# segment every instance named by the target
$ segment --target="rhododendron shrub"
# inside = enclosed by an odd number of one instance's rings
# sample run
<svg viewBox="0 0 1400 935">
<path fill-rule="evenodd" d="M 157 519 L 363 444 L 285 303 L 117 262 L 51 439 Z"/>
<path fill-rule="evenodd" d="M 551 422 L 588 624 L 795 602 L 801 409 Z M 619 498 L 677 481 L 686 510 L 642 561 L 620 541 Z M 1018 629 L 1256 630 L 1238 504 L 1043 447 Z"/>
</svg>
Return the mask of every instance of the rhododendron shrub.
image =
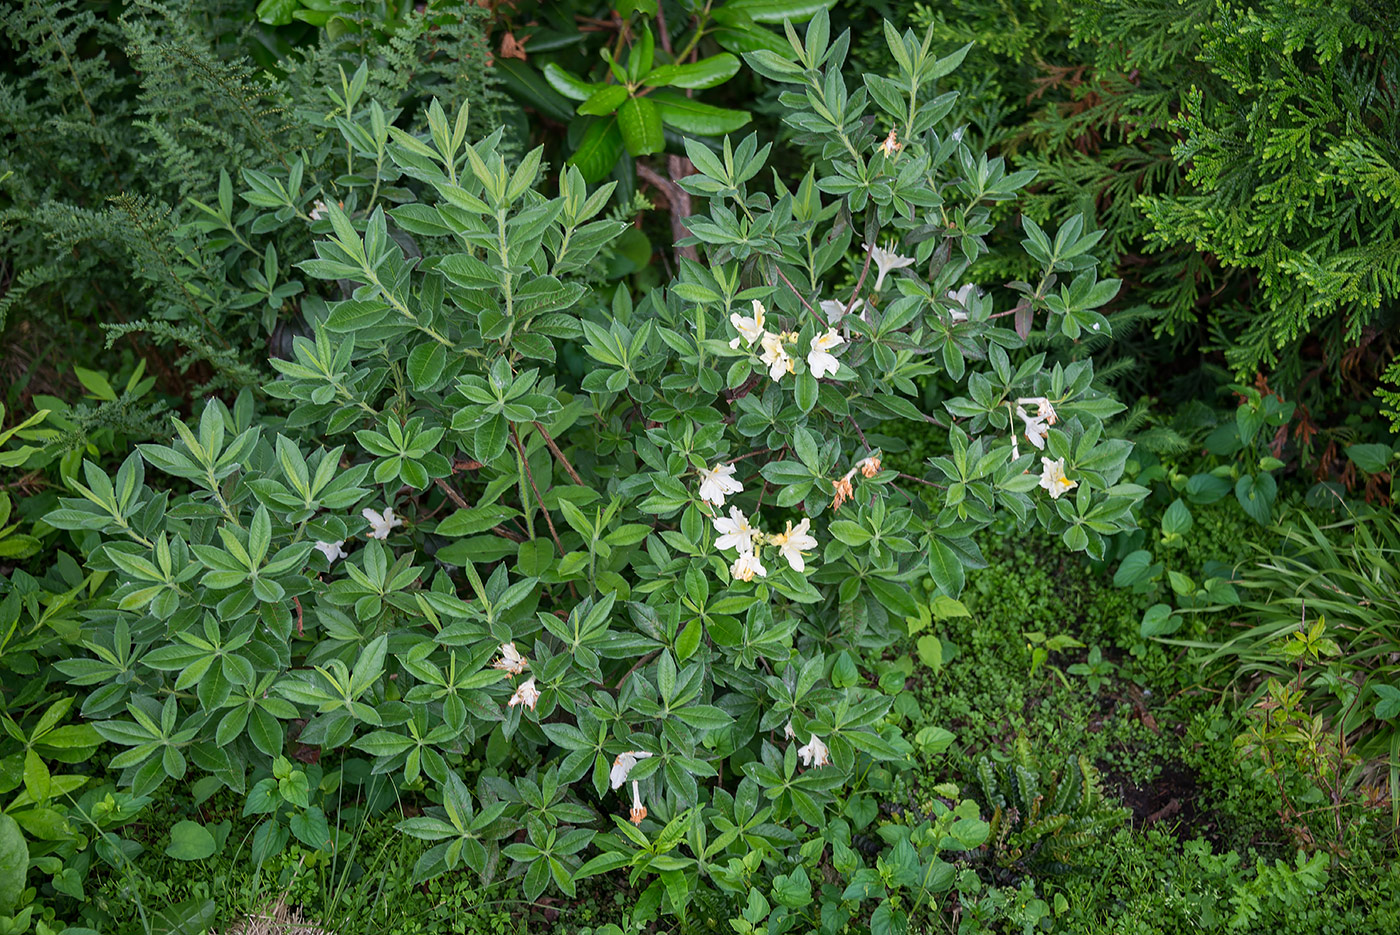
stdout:
<svg viewBox="0 0 1400 935">
<path fill-rule="evenodd" d="M 422 137 L 392 130 L 383 148 L 397 206 L 323 202 L 310 222 L 317 252 L 299 267 L 323 288 L 302 306 L 309 325 L 263 397 L 211 402 L 166 445 L 141 446 L 111 478 L 91 464 L 49 523 L 71 531 L 103 583 L 64 675 L 94 689 L 82 711 L 120 752 L 111 766 L 139 796 L 196 776 L 216 778 L 265 817 L 251 854 L 263 862 L 296 837 L 312 849 L 334 848 L 318 798 L 275 798 L 309 751 L 345 781 L 375 774 L 420 808 L 401 830 L 432 843 L 416 870 L 421 878 L 466 866 L 483 877 L 518 875 L 529 899 L 600 873 L 625 874 L 640 894 L 637 914 L 684 913 L 700 887 L 746 899 L 782 879 L 769 931 L 812 930 L 861 913 L 908 913 L 871 887 L 816 902 L 798 892 L 825 860 L 852 877 L 871 872 L 851 846 L 853 808 L 912 762 L 888 693 L 859 664 L 903 635 L 912 584 L 928 577 L 952 601 L 982 560 L 973 536 L 999 518 L 1052 530 L 1068 551 L 1100 556 L 1144 491 L 1120 481 L 1131 446 L 1104 425 L 1121 407 L 1095 385 L 1091 362 L 1072 345 L 1082 331 L 1111 327 L 1100 312 L 1119 284 L 1095 279 L 1094 236 L 1073 217 L 1052 237 L 1027 220 L 1025 248 L 1043 269 L 1038 283 L 966 283 L 966 267 L 984 251 L 991 204 L 1013 198 L 1031 178 L 970 150 L 944 121 L 953 100 L 936 86 L 962 57 L 935 58 L 917 37 L 886 27 L 892 68 L 850 89 L 839 74 L 849 37 L 830 39 L 821 13 L 786 54 L 750 53 L 749 66 L 786 88 L 781 100 L 811 169 L 793 180 L 764 171 L 772 143 L 685 144 L 698 173 L 680 182 L 704 210 L 686 221 L 697 259 L 683 259 L 674 282 L 635 301 L 625 289 L 601 296 L 587 274 L 622 225 L 602 218 L 611 186 L 589 192 L 574 168 L 545 196 L 538 149 L 513 166 L 436 108 Z M 987 830 L 971 802 L 940 810 L 890 845 L 927 901 L 952 884 L 944 849 L 979 847 Z M 912 420 L 937 439 L 942 453 L 919 466 L 891 467 L 892 424 Z M 593 364 L 578 381 L 559 365 L 564 346 L 580 349 Z M 379 131 L 342 122 L 348 146 Z"/>
</svg>

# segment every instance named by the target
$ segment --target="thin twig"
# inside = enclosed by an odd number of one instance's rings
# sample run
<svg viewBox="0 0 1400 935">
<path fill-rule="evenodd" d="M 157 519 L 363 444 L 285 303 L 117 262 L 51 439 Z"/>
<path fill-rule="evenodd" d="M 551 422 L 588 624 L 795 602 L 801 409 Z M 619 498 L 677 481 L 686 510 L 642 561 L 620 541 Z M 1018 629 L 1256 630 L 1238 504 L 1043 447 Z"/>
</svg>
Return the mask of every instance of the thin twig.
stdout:
<svg viewBox="0 0 1400 935">
<path fill-rule="evenodd" d="M 674 58 L 674 54 L 668 28 L 664 14 L 664 3 L 658 3 L 656 10 L 656 19 L 661 45 L 666 54 Z"/>
<path fill-rule="evenodd" d="M 460 509 L 471 509 L 471 507 L 457 491 L 449 486 L 443 478 L 437 478 L 435 483 L 446 495 L 453 504 Z M 491 528 L 491 532 L 499 536 L 518 543 L 526 541 L 524 536 L 498 525 Z"/>
<path fill-rule="evenodd" d="M 731 459 L 725 463 L 729 464 L 733 464 L 737 462 L 757 455 L 770 453 L 770 449 L 759 449 Z"/>
<path fill-rule="evenodd" d="M 635 663 L 632 666 L 622 677 L 614 687 L 614 691 L 620 689 L 632 673 L 655 658 L 660 654 L 661 650 L 659 648 L 644 656 Z"/>
<path fill-rule="evenodd" d="M 918 477 L 900 472 L 897 477 L 946 491 L 947 487 Z"/>
<path fill-rule="evenodd" d="M 461 495 L 454 489 L 442 478 L 436 478 L 435 483 L 456 506 L 461 509 L 470 509 L 469 505 Z"/>
<path fill-rule="evenodd" d="M 691 214 L 690 196 L 671 179 L 665 177 L 646 164 L 640 162 L 635 165 L 638 176 L 644 181 L 654 186 L 666 201 L 672 230 L 674 256 L 677 264 L 684 258 L 698 261 L 698 251 L 694 245 L 679 246 L 679 241 L 690 236 L 690 232 L 683 221 Z"/>
<path fill-rule="evenodd" d="M 545 440 L 547 446 L 563 466 L 576 485 L 585 486 L 578 473 L 541 423 L 534 421 L 533 425 Z"/>
<path fill-rule="evenodd" d="M 512 439 L 520 455 L 529 485 L 533 491 L 557 549 L 561 558 L 565 553 L 549 512 L 544 503 L 542 496 L 533 476 L 526 453 L 515 429 L 512 425 L 510 429 Z"/>
<path fill-rule="evenodd" d="M 819 326 L 827 324 L 818 313 L 807 301 L 791 282 L 787 278 L 775 261 L 774 268 L 780 278 L 818 322 Z"/>
<path fill-rule="evenodd" d="M 848 417 L 848 421 L 856 430 L 867 452 L 867 453 L 873 450 L 866 438 L 861 428 L 855 420 L 854 417 Z"/>
</svg>

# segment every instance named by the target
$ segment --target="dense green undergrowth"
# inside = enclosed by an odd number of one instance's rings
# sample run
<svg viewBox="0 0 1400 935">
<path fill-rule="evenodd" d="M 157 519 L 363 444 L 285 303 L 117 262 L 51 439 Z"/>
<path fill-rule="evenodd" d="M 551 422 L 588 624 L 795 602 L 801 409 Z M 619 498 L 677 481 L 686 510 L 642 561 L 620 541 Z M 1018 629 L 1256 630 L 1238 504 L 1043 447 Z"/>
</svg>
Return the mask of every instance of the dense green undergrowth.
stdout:
<svg viewBox="0 0 1400 935">
<path fill-rule="evenodd" d="M 1230 740 L 1240 728 L 1238 715 L 1172 661 L 1173 651 L 1137 639 L 1133 599 L 1078 562 L 1062 563 L 1049 542 L 1014 545 L 1005 542 L 988 546 L 989 567 L 973 574 L 964 600 L 968 616 L 947 616 L 930 626 L 941 643 L 937 666 L 926 661 L 928 627 L 884 653 L 874 670 L 908 678 L 897 708 L 924 754 L 922 765 L 895 775 L 886 794 L 846 807 L 863 840 L 874 841 L 881 826 L 907 823 L 939 798 L 949 781 L 976 784 L 978 759 L 1014 762 L 1017 743 L 1027 744 L 1044 767 L 1083 755 L 1098 770 L 1109 809 L 1124 803 L 1132 810 L 1121 822 L 1077 846 L 1066 866 L 970 865 L 952 900 L 913 931 L 1030 931 L 1169 933 L 1183 930 L 1344 933 L 1393 924 L 1400 879 L 1382 842 L 1358 836 L 1339 865 L 1323 854 L 1303 858 L 1272 817 L 1272 789 L 1230 755 Z M 376 811 L 340 811 L 355 851 L 333 859 L 295 845 L 255 875 L 243 870 L 249 830 L 231 796 L 220 794 L 198 807 L 189 803 L 130 835 L 146 845 L 133 875 L 108 873 L 93 886 L 92 909 L 101 914 L 117 914 L 138 899 L 154 914 L 183 903 L 213 900 L 219 927 L 278 902 L 338 931 L 589 932 L 611 924 L 631 932 L 634 891 L 609 885 L 581 888 L 578 900 L 533 906 L 509 883 L 486 888 L 462 878 L 414 887 L 405 873 L 425 847 L 393 831 L 399 805 L 386 799 Z M 189 818 L 230 823 L 233 842 L 209 863 L 188 864 L 161 853 L 171 823 Z M 1112 662 L 1098 685 L 1075 669 L 1098 646 Z M 1240 549 L 1237 525 L 1233 544 L 1207 532 L 1193 537 L 1193 548 Z M 1036 664 L 1034 633 L 1061 640 L 1045 661 Z M 714 911 L 738 913 L 742 906 L 721 901 Z M 715 931 L 698 922 L 680 931 Z"/>
</svg>

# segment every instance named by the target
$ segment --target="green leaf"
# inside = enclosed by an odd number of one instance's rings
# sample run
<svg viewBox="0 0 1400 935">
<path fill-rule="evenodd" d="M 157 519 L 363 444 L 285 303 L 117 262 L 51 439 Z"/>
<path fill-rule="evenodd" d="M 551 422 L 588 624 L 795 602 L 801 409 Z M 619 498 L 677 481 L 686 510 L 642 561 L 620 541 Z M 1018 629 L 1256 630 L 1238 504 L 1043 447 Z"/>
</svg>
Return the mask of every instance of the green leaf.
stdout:
<svg viewBox="0 0 1400 935">
<path fill-rule="evenodd" d="M 569 96 L 563 95 L 537 71 L 530 65 L 519 60 L 496 58 L 493 68 L 510 94 L 554 120 L 565 124 L 574 113 Z"/>
<path fill-rule="evenodd" d="M 476 458 L 483 463 L 489 463 L 500 457 L 504 452 L 509 436 L 508 423 L 502 415 L 495 415 L 476 430 L 474 448 Z"/>
<path fill-rule="evenodd" d="M 618 110 L 629 98 L 629 94 L 626 88 L 620 85 L 610 85 L 601 88 L 590 95 L 588 99 L 578 106 L 577 111 L 580 115 L 598 116 L 607 116 Z"/>
<path fill-rule="evenodd" d="M 1113 582 L 1116 587 L 1129 587 L 1151 578 L 1153 565 L 1151 552 L 1144 550 L 1136 550 L 1124 558 L 1114 575 Z M 1160 566 L 1156 566 L 1159 572 Z"/>
<path fill-rule="evenodd" d="M 810 19 L 820 11 L 832 8 L 835 4 L 835 0 L 731 0 L 722 7 L 729 15 L 741 13 L 757 23 L 781 24 L 785 21 L 800 23 Z"/>
<path fill-rule="evenodd" d="M 598 89 L 598 85 L 588 82 L 559 67 L 553 63 L 545 64 L 543 72 L 544 78 L 553 89 L 567 98 L 581 102 L 586 100 Z"/>
<path fill-rule="evenodd" d="M 629 153 L 634 157 L 663 151 L 665 144 L 661 117 L 657 107 L 651 100 L 640 98 L 630 98 L 618 108 L 617 119 L 624 143 Z"/>
<path fill-rule="evenodd" d="M 618 126 L 618 117 L 595 119 L 590 122 L 578 147 L 572 155 L 566 160 L 566 164 L 577 168 L 587 182 L 597 183 L 611 173 L 623 151 L 623 138 Z"/>
<path fill-rule="evenodd" d="M 1183 535 L 1192 528 L 1193 520 L 1191 514 L 1184 501 L 1178 497 L 1165 512 L 1161 524 L 1162 531 L 1166 534 L 1179 536 Z"/>
<path fill-rule="evenodd" d="M 435 531 L 439 536 L 458 537 L 482 533 L 519 514 L 517 510 L 497 504 L 487 506 L 465 509 L 460 509 L 440 523 Z"/>
<path fill-rule="evenodd" d="M 690 64 L 663 65 L 653 70 L 643 80 L 643 84 L 649 87 L 671 86 L 687 89 L 705 89 L 714 87 L 726 81 L 738 72 L 740 63 L 737 57 L 728 53 L 722 53 Z"/>
<path fill-rule="evenodd" d="M 350 333 L 375 326 L 389 316 L 391 309 L 387 303 L 374 299 L 366 301 L 349 300 L 338 303 L 326 319 L 324 325 L 327 330 L 337 333 Z"/>
<path fill-rule="evenodd" d="M 330 849 L 332 842 L 327 820 L 321 808 L 312 806 L 300 813 L 293 815 L 288 823 L 291 831 L 301 842 L 314 849 L 322 851 Z"/>
<path fill-rule="evenodd" d="M 846 545 L 855 546 L 860 546 L 869 542 L 872 536 L 869 530 L 853 521 L 845 520 L 832 521 L 829 527 L 831 534 Z"/>
<path fill-rule="evenodd" d="M 965 572 L 961 561 L 956 553 L 940 539 L 933 537 L 930 542 L 928 561 L 930 574 L 939 590 L 951 597 L 956 598 L 963 588 L 965 581 Z"/>
<path fill-rule="evenodd" d="M 1375 716 L 1382 720 L 1388 720 L 1400 714 L 1400 687 L 1383 684 L 1377 684 L 1373 686 L 1380 699 L 1375 708 Z"/>
<path fill-rule="evenodd" d="M 1237 500 L 1248 515 L 1261 525 L 1267 525 L 1272 515 L 1272 507 L 1277 491 L 1277 484 L 1272 475 L 1267 473 L 1256 475 L 1242 475 L 1236 483 L 1235 492 Z"/>
<path fill-rule="evenodd" d="M 922 663 L 935 671 L 941 668 L 943 661 L 942 641 L 934 635 L 924 635 L 917 640 L 916 647 L 919 658 Z"/>
<path fill-rule="evenodd" d="M 1172 608 L 1168 604 L 1160 603 L 1150 606 L 1144 614 L 1139 627 L 1140 636 L 1145 639 L 1174 633 L 1181 625 L 1181 619 L 1173 614 Z"/>
<path fill-rule="evenodd" d="M 261 0 L 254 11 L 259 22 L 273 26 L 281 26 L 290 24 L 293 20 L 293 14 L 302 7 L 301 0 Z"/>
<path fill-rule="evenodd" d="M 1349 446 L 1345 450 L 1347 457 L 1363 471 L 1369 474 L 1377 474 L 1387 470 L 1392 455 L 1391 450 L 1388 446 L 1380 444 L 1358 444 Z"/>
<path fill-rule="evenodd" d="M 681 132 L 705 136 L 716 136 L 735 132 L 747 124 L 751 118 L 747 112 L 716 107 L 702 103 L 675 93 L 658 90 L 647 98 L 653 102 L 663 123 Z"/>
<path fill-rule="evenodd" d="M 10 815 L 0 812 L 0 915 L 10 915 L 16 907 L 25 889 L 29 859 L 28 845 L 18 824 Z"/>
<path fill-rule="evenodd" d="M 447 362 L 446 349 L 442 344 L 435 342 L 418 345 L 409 353 L 407 364 L 407 372 L 415 388 L 420 391 L 427 391 L 439 380 Z"/>
<path fill-rule="evenodd" d="M 188 861 L 204 860 L 212 856 L 216 850 L 216 842 L 212 833 L 205 827 L 193 821 L 183 820 L 176 823 L 171 830 L 171 840 L 165 851 L 167 855 L 177 860 Z"/>
</svg>

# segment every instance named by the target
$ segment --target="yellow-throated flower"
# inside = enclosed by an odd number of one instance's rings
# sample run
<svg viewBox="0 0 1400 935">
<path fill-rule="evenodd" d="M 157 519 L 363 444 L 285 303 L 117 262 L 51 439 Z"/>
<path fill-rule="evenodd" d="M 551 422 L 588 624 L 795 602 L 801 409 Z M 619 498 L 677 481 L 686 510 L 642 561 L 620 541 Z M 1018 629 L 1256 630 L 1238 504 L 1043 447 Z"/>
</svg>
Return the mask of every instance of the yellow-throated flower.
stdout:
<svg viewBox="0 0 1400 935">
<path fill-rule="evenodd" d="M 779 553 L 796 572 L 803 572 L 805 568 L 804 553 L 816 549 L 818 541 L 807 532 L 811 519 L 803 519 L 795 528 L 790 521 L 787 522 L 785 532 L 775 534 L 769 537 L 769 542 L 779 548 Z"/>
<path fill-rule="evenodd" d="M 715 529 L 720 535 L 714 544 L 718 550 L 736 549 L 741 553 L 753 553 L 753 541 L 755 536 L 759 535 L 759 531 L 750 525 L 748 518 L 736 507 L 730 507 L 730 517 L 717 517 L 712 520 Z"/>
<path fill-rule="evenodd" d="M 709 469 L 701 469 L 699 473 L 701 481 L 699 489 L 699 495 L 701 499 L 718 507 L 723 507 L 726 495 L 742 493 L 742 484 L 733 478 L 736 468 L 730 464 L 720 463 Z"/>
<path fill-rule="evenodd" d="M 763 364 L 768 366 L 770 378 L 775 381 L 780 380 L 783 375 L 792 373 L 794 368 L 793 362 L 785 347 L 785 339 L 788 335 L 765 332 L 761 340 L 763 352 L 760 358 Z"/>
<path fill-rule="evenodd" d="M 1043 470 L 1039 482 L 1040 487 L 1047 490 L 1053 499 L 1058 499 L 1060 495 L 1078 486 L 1077 482 L 1068 478 L 1065 474 L 1064 465 L 1064 459 L 1053 460 L 1047 457 L 1042 457 Z"/>
<path fill-rule="evenodd" d="M 755 576 L 766 577 L 766 569 L 762 564 L 757 552 L 740 553 L 731 568 L 731 575 L 737 580 L 747 582 L 752 580 Z"/>
<path fill-rule="evenodd" d="M 835 373 L 839 368 L 839 362 L 829 351 L 845 342 L 835 330 L 828 330 L 825 334 L 813 339 L 806 360 L 814 378 L 820 379 L 829 374 Z"/>
<path fill-rule="evenodd" d="M 737 349 L 742 338 L 747 348 L 760 341 L 765 333 L 765 308 L 759 300 L 752 300 L 753 317 L 745 317 L 735 313 L 731 314 L 730 319 L 731 323 L 740 334 L 729 342 L 731 347 Z"/>
</svg>

